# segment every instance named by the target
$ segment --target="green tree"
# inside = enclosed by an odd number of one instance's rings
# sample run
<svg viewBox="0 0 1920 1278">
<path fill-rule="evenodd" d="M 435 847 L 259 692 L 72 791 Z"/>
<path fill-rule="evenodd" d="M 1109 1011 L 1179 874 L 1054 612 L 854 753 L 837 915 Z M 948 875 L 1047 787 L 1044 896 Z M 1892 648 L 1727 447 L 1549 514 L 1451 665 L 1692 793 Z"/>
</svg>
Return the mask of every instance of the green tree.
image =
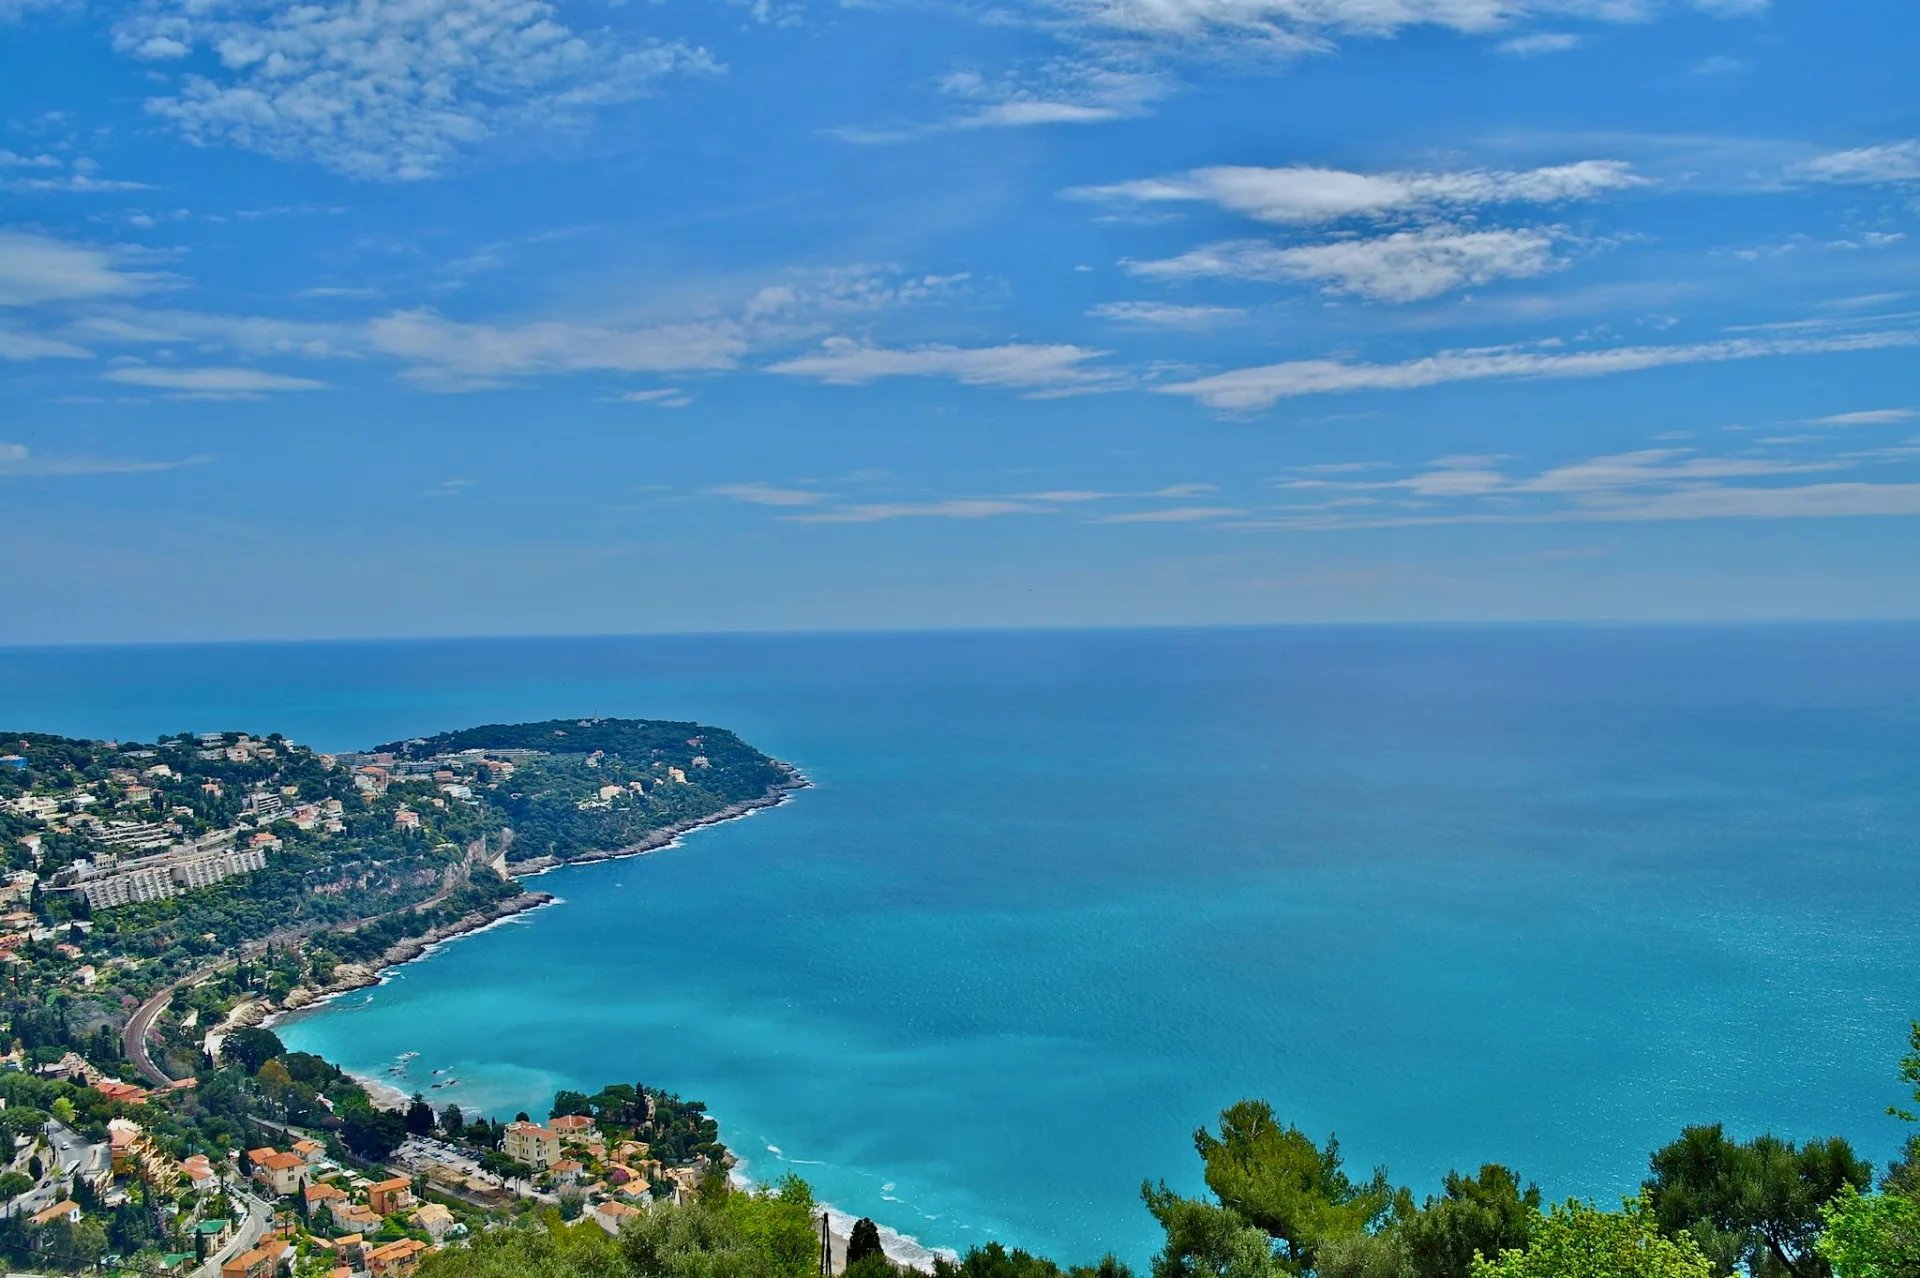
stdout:
<svg viewBox="0 0 1920 1278">
<path fill-rule="evenodd" d="M 428 1135 L 434 1130 L 436 1123 L 434 1111 L 421 1093 L 417 1092 L 411 1098 L 404 1117 L 404 1125 L 407 1132 L 414 1135 Z"/>
<path fill-rule="evenodd" d="M 1205 1181 L 1221 1203 L 1280 1242 L 1290 1266 L 1300 1272 L 1311 1268 L 1316 1250 L 1329 1241 L 1361 1233 L 1382 1218 L 1395 1197 L 1382 1168 L 1364 1183 L 1355 1183 L 1343 1169 L 1337 1139 L 1330 1136 L 1323 1148 L 1293 1125 L 1280 1125 L 1267 1102 L 1243 1100 L 1222 1112 L 1218 1137 L 1203 1128 L 1195 1133 L 1195 1145 L 1205 1164 Z"/>
<path fill-rule="evenodd" d="M 1143 1185 L 1142 1198 L 1166 1235 L 1164 1246 L 1152 1261 L 1151 1278 L 1283 1278 L 1290 1270 L 1275 1253 L 1269 1234 L 1230 1208 L 1180 1196 L 1163 1185 Z"/>
<path fill-rule="evenodd" d="M 1402 1238 L 1416 1271 L 1424 1278 L 1470 1278 L 1475 1256 L 1494 1257 L 1507 1250 L 1524 1248 L 1542 1203 L 1539 1189 L 1530 1183 L 1523 1189 L 1516 1173 L 1499 1164 L 1486 1164 L 1472 1178 L 1457 1172 L 1448 1173 L 1441 1196 L 1430 1197 L 1423 1208 L 1395 1226 L 1391 1232 Z"/>
<path fill-rule="evenodd" d="M 1504 1251 L 1498 1258 L 1475 1260 L 1472 1278 L 1711 1278 L 1713 1267 L 1690 1236 L 1672 1237 L 1662 1233 L 1645 1199 L 1627 1201 L 1621 1213 L 1606 1213 L 1576 1200 L 1557 1207 L 1532 1225 L 1528 1247 Z"/>
<path fill-rule="evenodd" d="M 1920 1200 L 1901 1194 L 1862 1195 L 1849 1186 L 1832 1200 L 1824 1210 L 1824 1228 L 1816 1247 L 1837 1278 L 1920 1278 Z"/>
<path fill-rule="evenodd" d="M 846 1252 L 846 1264 L 851 1266 L 866 1258 L 884 1254 L 877 1225 L 869 1218 L 862 1217 L 852 1226 Z"/>
<path fill-rule="evenodd" d="M 284 1043 L 271 1030 L 253 1027 L 234 1031 L 223 1040 L 221 1051 L 224 1059 L 239 1065 L 250 1075 L 256 1074 L 265 1062 L 285 1053 Z"/>
<path fill-rule="evenodd" d="M 1840 1137 L 1799 1146 L 1766 1134 L 1745 1142 L 1732 1141 L 1717 1124 L 1685 1128 L 1679 1139 L 1653 1154 L 1646 1188 L 1657 1222 L 1666 1233 L 1691 1235 L 1721 1275 L 1742 1267 L 1757 1274 L 1773 1269 L 1793 1278 L 1827 1278 L 1830 1268 L 1815 1249 L 1822 1222 L 1821 1209 L 1845 1187 L 1869 1188 L 1872 1170 Z"/>
<path fill-rule="evenodd" d="M 593 1109 L 585 1093 L 569 1090 L 562 1090 L 556 1093 L 554 1102 L 550 1110 L 550 1117 L 575 1116 L 591 1116 Z"/>
</svg>

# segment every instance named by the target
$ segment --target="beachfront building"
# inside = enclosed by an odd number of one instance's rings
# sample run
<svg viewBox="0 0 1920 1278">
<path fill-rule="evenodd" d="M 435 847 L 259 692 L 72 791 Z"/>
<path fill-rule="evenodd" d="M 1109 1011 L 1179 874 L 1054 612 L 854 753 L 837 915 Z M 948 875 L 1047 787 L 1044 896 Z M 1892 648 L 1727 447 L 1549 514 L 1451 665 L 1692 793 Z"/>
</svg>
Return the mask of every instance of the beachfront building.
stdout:
<svg viewBox="0 0 1920 1278">
<path fill-rule="evenodd" d="M 508 1158 L 538 1170 L 545 1170 L 561 1159 L 561 1144 L 559 1136 L 549 1129 L 530 1122 L 515 1122 L 506 1127 L 502 1149 Z"/>
</svg>

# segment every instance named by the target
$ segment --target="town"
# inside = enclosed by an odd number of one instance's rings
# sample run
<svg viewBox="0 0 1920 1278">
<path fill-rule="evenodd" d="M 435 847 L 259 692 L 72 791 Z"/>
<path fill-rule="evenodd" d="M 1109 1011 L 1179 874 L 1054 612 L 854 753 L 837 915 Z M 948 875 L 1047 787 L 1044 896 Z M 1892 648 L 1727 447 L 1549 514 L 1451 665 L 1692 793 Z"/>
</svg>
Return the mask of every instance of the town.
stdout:
<svg viewBox="0 0 1920 1278">
<path fill-rule="evenodd" d="M 547 901 L 510 877 L 517 869 L 659 845 L 689 826 L 779 800 L 796 775 L 720 729 L 632 720 L 576 720 L 487 728 L 342 753 L 316 752 L 281 735 L 183 733 L 148 743 L 91 742 L 34 733 L 0 733 L 0 1015 L 0 1157 L 0 1249 L 13 1269 L 240 1278 L 406 1278 L 430 1252 L 529 1213 L 598 1224 L 610 1233 L 657 1202 L 686 1202 L 725 1177 L 732 1160 L 700 1103 L 630 1083 L 556 1097 L 549 1113 L 494 1117 L 413 1099 L 383 1104 L 331 1062 L 286 1048 L 269 1027 L 274 1016 L 362 983 L 429 944 Z"/>
</svg>

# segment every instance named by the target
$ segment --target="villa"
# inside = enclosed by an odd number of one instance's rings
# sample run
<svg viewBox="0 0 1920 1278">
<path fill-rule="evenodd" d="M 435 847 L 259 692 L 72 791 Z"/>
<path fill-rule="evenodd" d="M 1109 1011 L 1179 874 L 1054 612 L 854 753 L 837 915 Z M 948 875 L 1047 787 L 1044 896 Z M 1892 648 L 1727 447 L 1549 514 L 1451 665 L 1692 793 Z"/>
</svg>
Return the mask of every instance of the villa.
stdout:
<svg viewBox="0 0 1920 1278">
<path fill-rule="evenodd" d="M 515 1122 L 506 1127 L 502 1148 L 508 1158 L 539 1170 L 544 1170 L 561 1159 L 561 1140 L 555 1132 L 530 1122 Z"/>
</svg>

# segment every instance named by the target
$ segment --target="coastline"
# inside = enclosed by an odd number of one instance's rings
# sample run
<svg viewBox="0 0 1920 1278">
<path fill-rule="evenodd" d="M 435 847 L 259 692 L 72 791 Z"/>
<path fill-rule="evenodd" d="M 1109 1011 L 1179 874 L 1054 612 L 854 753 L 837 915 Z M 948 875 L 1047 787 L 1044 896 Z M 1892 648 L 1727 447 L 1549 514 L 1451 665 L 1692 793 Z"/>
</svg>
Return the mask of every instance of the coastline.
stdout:
<svg viewBox="0 0 1920 1278">
<path fill-rule="evenodd" d="M 426 956 L 447 944 L 507 922 L 519 916 L 564 900 L 553 893 L 527 890 L 489 910 L 478 911 L 422 935 L 397 942 L 371 964 L 341 964 L 325 987 L 297 987 L 276 1003 L 264 1000 L 247 1005 L 225 1030 L 254 1025 L 269 1028 L 290 1018 L 317 1011 L 344 994 L 381 984 L 398 968 Z M 796 768 L 782 763 L 788 779 L 756 799 L 737 802 L 707 816 L 666 826 L 632 844 L 563 860 L 547 856 L 503 863 L 505 875 L 515 880 L 536 878 L 558 868 L 641 856 L 678 845 L 684 835 L 781 806 L 813 783 Z M 928 1273 L 937 1257 L 954 1255 L 950 1250 L 927 1246 L 916 1238 L 879 1223 L 883 1249 L 892 1261 Z M 815 1204 L 828 1219 L 832 1271 L 843 1271 L 852 1228 L 858 1218 L 824 1201 Z M 402 1110 L 410 1101 L 409 1095 L 389 1081 L 348 1070 L 377 1106 Z M 758 1184 L 742 1170 L 746 1163 L 740 1160 L 730 1174 L 737 1183 L 750 1188 Z"/>
<path fill-rule="evenodd" d="M 794 767 L 783 763 L 781 767 L 789 778 L 758 798 L 737 802 L 709 815 L 664 826 L 632 844 L 617 848 L 594 851 L 567 860 L 544 855 L 522 861 L 506 860 L 504 872 L 511 878 L 520 879 L 535 877 L 557 868 L 639 856 L 674 845 L 682 836 L 697 830 L 750 816 L 757 812 L 783 805 L 797 792 L 810 787 L 812 783 Z"/>
<path fill-rule="evenodd" d="M 254 1025 L 270 1027 L 292 1014 L 314 1010 L 341 995 L 379 984 L 397 968 L 423 957 L 450 942 L 486 930 L 512 918 L 561 900 L 555 894 L 525 889 L 520 895 L 504 900 L 492 909 L 476 911 L 419 936 L 399 940 L 372 963 L 343 963 L 335 969 L 334 979 L 322 986 L 298 986 L 277 1002 L 262 1000 L 252 1004 L 226 1030 Z M 515 880 L 537 877 L 557 868 L 643 855 L 671 846 L 689 832 L 747 817 L 782 804 L 812 783 L 794 767 L 780 764 L 788 779 L 756 799 L 738 802 L 706 816 L 665 826 L 633 844 L 564 860 L 548 857 L 505 863 L 505 876 Z"/>
</svg>

